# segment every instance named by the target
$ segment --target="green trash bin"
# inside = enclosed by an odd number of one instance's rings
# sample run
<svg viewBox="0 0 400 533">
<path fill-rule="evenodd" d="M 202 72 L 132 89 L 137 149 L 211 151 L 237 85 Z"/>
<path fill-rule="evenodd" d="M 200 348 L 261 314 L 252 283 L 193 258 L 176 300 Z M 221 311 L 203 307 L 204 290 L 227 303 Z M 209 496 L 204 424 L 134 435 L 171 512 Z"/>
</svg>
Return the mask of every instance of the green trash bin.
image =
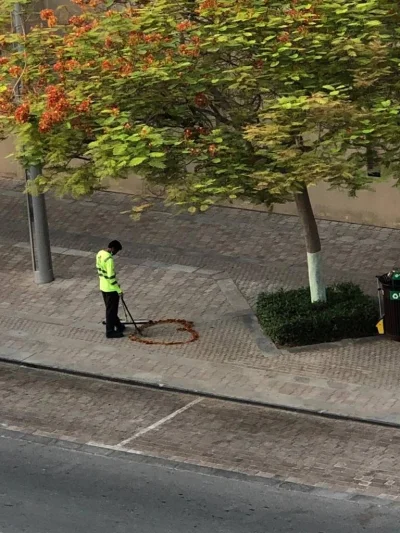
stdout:
<svg viewBox="0 0 400 533">
<path fill-rule="evenodd" d="M 400 341 L 400 269 L 396 269 L 389 273 L 377 277 L 378 285 L 378 294 L 381 320 L 383 320 L 383 328 L 384 334 L 397 341 Z"/>
</svg>

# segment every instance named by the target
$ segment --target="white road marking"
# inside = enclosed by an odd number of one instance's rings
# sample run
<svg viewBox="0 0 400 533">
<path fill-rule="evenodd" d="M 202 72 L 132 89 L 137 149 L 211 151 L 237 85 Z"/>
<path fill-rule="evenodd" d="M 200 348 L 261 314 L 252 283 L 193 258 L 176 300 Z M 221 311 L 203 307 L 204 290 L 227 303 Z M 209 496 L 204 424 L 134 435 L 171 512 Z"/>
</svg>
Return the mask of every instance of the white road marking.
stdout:
<svg viewBox="0 0 400 533">
<path fill-rule="evenodd" d="M 132 436 L 115 445 L 108 445 L 104 443 L 92 441 L 85 442 L 81 442 L 81 444 L 86 444 L 92 446 L 118 451 L 122 450 L 131 453 L 139 455 L 148 455 L 147 453 L 132 449 L 126 448 L 126 445 L 153 430 L 156 429 L 168 421 L 173 419 L 193 406 L 201 402 L 205 398 L 197 398 L 176 411 L 152 424 L 149 426 L 138 431 Z M 80 443 L 78 439 L 66 437 L 65 435 L 56 435 L 53 433 L 39 430 L 32 433 L 32 437 L 38 436 L 42 436 L 51 438 L 62 441 L 64 440 L 78 444 Z M 26 432 L 25 428 L 17 426 L 8 425 L 7 423 L 0 423 L 0 426 L 12 431 L 17 431 L 22 433 Z M 9 438 L 13 439 L 14 437 L 9 437 L 4 435 L 0 435 L 1 438 Z"/>
<path fill-rule="evenodd" d="M 137 432 L 131 437 L 120 442 L 117 446 L 117 448 L 122 448 L 147 433 L 159 427 L 170 420 L 197 404 L 201 402 L 204 398 L 197 398 L 183 407 L 175 411 L 169 415 L 163 418 L 147 427 L 142 429 Z"/>
</svg>

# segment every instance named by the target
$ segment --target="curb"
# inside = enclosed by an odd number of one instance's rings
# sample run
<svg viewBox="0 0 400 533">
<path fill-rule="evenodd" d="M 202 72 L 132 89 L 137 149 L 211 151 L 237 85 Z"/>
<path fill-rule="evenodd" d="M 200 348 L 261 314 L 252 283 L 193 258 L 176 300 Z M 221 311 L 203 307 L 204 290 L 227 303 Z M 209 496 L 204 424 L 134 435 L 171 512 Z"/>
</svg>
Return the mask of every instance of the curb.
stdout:
<svg viewBox="0 0 400 533">
<path fill-rule="evenodd" d="M 312 409 L 262 401 L 244 397 L 239 397 L 205 391 L 197 389 L 190 389 L 179 386 L 173 386 L 155 381 L 133 378 L 126 378 L 114 377 L 95 373 L 36 363 L 9 358 L 0 357 L 0 363 L 38 370 L 43 370 L 76 377 L 94 379 L 105 382 L 147 388 L 157 390 L 162 390 L 223 401 L 228 401 L 245 405 L 256 406 L 317 417 L 322 418 L 352 422 L 389 428 L 400 429 L 400 422 L 393 422 L 380 419 L 359 417 L 339 413 L 329 412 L 324 410 Z"/>
<path fill-rule="evenodd" d="M 356 504 L 382 506 L 389 508 L 400 508 L 400 501 L 378 496 L 370 496 L 353 492 L 342 492 L 286 480 L 278 475 L 269 477 L 261 475 L 248 474 L 235 470 L 227 470 L 210 466 L 199 465 L 191 462 L 181 462 L 152 455 L 133 450 L 116 450 L 103 446 L 49 437 L 38 434 L 30 434 L 15 430 L 0 429 L 0 438 L 27 442 L 39 445 L 53 447 L 67 451 L 109 458 L 117 460 L 122 459 L 135 463 L 167 468 L 181 472 L 188 472 L 206 476 L 221 477 L 242 482 L 262 484 L 272 489 L 303 493 L 320 498 L 344 501 Z"/>
<path fill-rule="evenodd" d="M 384 336 L 376 334 L 378 335 L 373 336 L 353 338 L 344 339 L 339 341 L 335 341 L 327 343 L 321 343 L 317 344 L 307 345 L 296 347 L 288 347 L 281 349 L 281 353 L 298 353 L 314 351 L 319 351 L 333 349 L 338 348 L 342 348 L 364 344 L 376 343 L 382 340 Z"/>
</svg>

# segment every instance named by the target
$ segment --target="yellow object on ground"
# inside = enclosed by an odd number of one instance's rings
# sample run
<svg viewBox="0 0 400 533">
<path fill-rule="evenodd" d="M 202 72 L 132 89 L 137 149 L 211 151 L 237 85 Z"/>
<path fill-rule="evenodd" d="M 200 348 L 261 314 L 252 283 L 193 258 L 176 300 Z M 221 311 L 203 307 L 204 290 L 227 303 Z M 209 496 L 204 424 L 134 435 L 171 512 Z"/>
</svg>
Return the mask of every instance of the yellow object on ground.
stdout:
<svg viewBox="0 0 400 533">
<path fill-rule="evenodd" d="M 376 326 L 378 330 L 379 335 L 380 334 L 384 334 L 384 322 L 382 318 L 377 324 Z"/>
</svg>

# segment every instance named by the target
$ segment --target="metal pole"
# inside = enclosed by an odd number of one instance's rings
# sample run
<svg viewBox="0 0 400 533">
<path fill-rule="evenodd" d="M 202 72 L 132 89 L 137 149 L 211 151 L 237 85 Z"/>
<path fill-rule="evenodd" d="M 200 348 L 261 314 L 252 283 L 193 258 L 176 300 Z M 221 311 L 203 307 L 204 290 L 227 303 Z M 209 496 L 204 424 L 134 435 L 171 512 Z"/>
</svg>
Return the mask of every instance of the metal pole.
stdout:
<svg viewBox="0 0 400 533">
<path fill-rule="evenodd" d="M 27 194 L 27 207 L 28 225 L 29 235 L 31 254 L 32 269 L 34 273 L 36 270 L 36 262 L 34 250 L 34 246 L 33 223 L 34 225 L 33 216 L 33 212 L 32 208 L 31 195 Z M 25 181 L 27 187 L 28 181 L 29 177 L 27 171 L 25 171 Z"/>
<path fill-rule="evenodd" d="M 28 191 L 27 198 L 28 222 L 31 248 L 32 262 L 35 282 L 39 284 L 51 283 L 54 280 L 48 224 L 45 199 L 44 194 L 32 195 Z M 22 15 L 22 9 L 20 3 L 15 3 L 13 11 L 13 21 L 14 31 L 21 35 L 25 35 L 25 30 Z M 34 165 L 25 170 L 26 184 L 29 180 L 33 180 L 41 174 L 41 169 L 39 165 Z M 16 91 L 16 100 L 20 100 L 22 89 L 22 82 L 20 81 L 15 89 Z M 19 44 L 18 47 L 21 52 L 24 48 L 23 44 Z"/>
<path fill-rule="evenodd" d="M 36 268 L 34 272 L 35 282 L 39 284 L 51 283 L 54 279 L 49 232 L 46 208 L 45 198 L 44 194 L 34 195 L 28 194 L 28 201 L 31 201 L 34 226 L 33 236 L 34 240 L 34 254 L 36 259 L 35 264 Z M 35 165 L 30 167 L 27 172 L 29 180 L 33 180 L 41 174 L 41 168 Z"/>
</svg>

